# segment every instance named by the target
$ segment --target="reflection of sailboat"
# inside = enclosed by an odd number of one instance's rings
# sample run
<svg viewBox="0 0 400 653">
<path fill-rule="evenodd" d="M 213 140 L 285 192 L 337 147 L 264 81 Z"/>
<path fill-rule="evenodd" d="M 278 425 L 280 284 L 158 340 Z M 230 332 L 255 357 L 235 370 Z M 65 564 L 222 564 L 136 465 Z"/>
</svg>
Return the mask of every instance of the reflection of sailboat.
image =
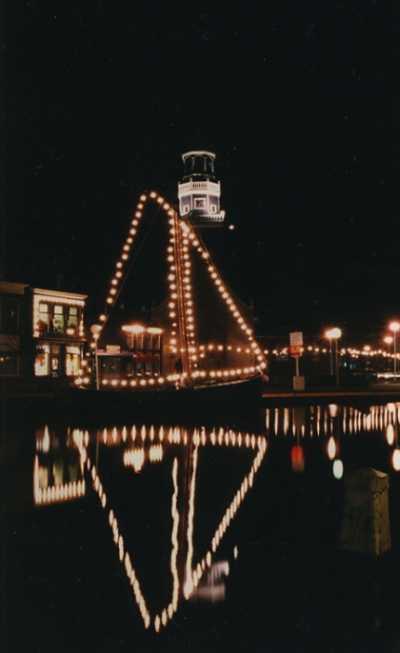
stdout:
<svg viewBox="0 0 400 653">
<path fill-rule="evenodd" d="M 223 573 L 228 571 L 225 563 L 215 566 L 219 549 L 225 534 L 246 496 L 252 486 L 266 452 L 266 439 L 251 433 L 240 433 L 225 429 L 195 429 L 191 431 L 177 427 L 150 427 L 142 426 L 98 431 L 96 435 L 97 446 L 121 447 L 121 464 L 132 465 L 132 473 L 141 475 L 147 464 L 159 463 L 167 448 L 171 448 L 172 455 L 171 478 L 171 530 L 170 571 L 172 584 L 171 595 L 165 606 L 155 613 L 151 610 L 145 590 L 145 581 L 140 580 L 140 574 L 135 565 L 135 558 L 128 549 L 116 510 L 110 504 L 109 496 L 90 453 L 89 433 L 77 429 L 73 431 L 73 439 L 77 446 L 82 464 L 107 518 L 119 560 L 129 583 L 134 600 L 139 609 L 145 628 L 152 626 L 157 633 L 173 618 L 182 600 L 204 595 L 206 586 L 220 587 Z M 206 551 L 195 559 L 194 529 L 199 456 L 203 447 L 222 447 L 228 450 L 240 448 L 252 452 L 253 458 L 250 468 L 225 510 L 214 532 Z M 184 459 L 179 455 L 183 451 Z"/>
</svg>

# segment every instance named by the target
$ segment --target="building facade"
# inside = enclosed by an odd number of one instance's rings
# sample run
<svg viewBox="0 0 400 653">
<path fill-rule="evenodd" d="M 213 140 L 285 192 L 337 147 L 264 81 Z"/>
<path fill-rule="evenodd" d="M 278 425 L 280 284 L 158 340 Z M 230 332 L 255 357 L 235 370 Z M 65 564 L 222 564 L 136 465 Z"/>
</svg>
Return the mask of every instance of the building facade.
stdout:
<svg viewBox="0 0 400 653">
<path fill-rule="evenodd" d="M 27 379 L 38 378 L 61 379 L 72 379 L 78 375 L 84 353 L 85 337 L 84 314 L 86 295 L 31 287 L 27 284 L 0 282 L 0 376 L 7 378 L 20 378 Z"/>
<path fill-rule="evenodd" d="M 34 360 L 33 364 L 34 376 L 57 378 L 78 376 L 82 358 L 85 340 L 84 323 L 84 312 L 86 295 L 35 288 L 31 288 L 30 293 L 30 299 L 29 304 L 31 309 L 33 349 Z"/>
</svg>

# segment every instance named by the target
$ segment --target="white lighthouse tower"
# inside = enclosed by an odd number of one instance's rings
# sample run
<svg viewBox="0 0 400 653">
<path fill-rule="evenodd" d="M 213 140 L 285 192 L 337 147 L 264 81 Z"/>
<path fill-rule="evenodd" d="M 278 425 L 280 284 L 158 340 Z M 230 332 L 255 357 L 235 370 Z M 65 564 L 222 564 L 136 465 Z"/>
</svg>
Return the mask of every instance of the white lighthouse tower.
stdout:
<svg viewBox="0 0 400 653">
<path fill-rule="evenodd" d="M 203 227 L 214 227 L 223 225 L 226 212 L 220 209 L 221 186 L 215 175 L 215 153 L 208 151 L 196 150 L 184 153 L 182 157 L 184 168 L 184 173 L 182 181 L 178 185 L 179 210 L 181 218 L 187 218 L 193 225 Z"/>
</svg>

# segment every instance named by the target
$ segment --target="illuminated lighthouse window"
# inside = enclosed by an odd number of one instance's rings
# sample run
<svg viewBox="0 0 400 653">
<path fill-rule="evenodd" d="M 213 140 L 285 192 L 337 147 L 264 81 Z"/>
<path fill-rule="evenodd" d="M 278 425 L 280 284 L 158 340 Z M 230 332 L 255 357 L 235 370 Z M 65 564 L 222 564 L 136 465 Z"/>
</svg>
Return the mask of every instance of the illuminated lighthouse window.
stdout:
<svg viewBox="0 0 400 653">
<path fill-rule="evenodd" d="M 214 167 L 215 153 L 207 151 L 197 150 L 187 152 L 182 155 L 184 166 L 184 173 L 182 181 L 178 183 L 178 196 L 181 216 L 190 217 L 190 222 L 198 227 L 219 226 L 223 224 L 225 219 L 225 212 L 220 207 L 221 183 L 216 179 Z"/>
</svg>

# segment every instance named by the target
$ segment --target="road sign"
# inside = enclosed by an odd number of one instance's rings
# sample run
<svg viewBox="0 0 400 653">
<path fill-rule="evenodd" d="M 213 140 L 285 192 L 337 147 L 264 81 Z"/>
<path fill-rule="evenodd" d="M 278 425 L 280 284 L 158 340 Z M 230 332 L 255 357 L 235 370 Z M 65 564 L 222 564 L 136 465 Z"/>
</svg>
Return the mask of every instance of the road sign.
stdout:
<svg viewBox="0 0 400 653">
<path fill-rule="evenodd" d="M 290 338 L 290 346 L 298 347 L 302 347 L 303 345 L 303 333 L 301 332 L 292 332 L 289 334 Z"/>
</svg>

